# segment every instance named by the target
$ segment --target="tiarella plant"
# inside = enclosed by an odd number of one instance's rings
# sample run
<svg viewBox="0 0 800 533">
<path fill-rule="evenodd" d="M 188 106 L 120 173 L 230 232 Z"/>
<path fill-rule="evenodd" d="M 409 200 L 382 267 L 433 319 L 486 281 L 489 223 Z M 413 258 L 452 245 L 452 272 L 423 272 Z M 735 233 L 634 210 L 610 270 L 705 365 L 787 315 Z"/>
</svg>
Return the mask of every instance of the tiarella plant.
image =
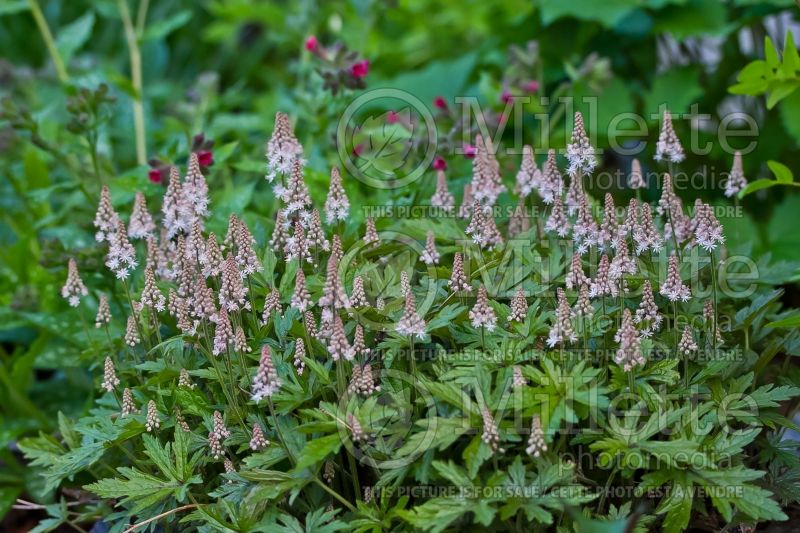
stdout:
<svg viewBox="0 0 800 533">
<path fill-rule="evenodd" d="M 796 335 L 780 327 L 785 314 L 769 279 L 743 274 L 744 259 L 730 254 L 714 208 L 697 198 L 688 208 L 674 190 L 671 176 L 685 153 L 665 111 L 655 157 L 663 172 L 645 175 L 638 160 L 625 170 L 631 188 L 660 187 L 660 200 L 652 205 L 634 196 L 623 209 L 609 192 L 599 201 L 589 196 L 585 182 L 598 163 L 579 113 L 561 163 L 554 149 L 538 155 L 530 146 L 503 161 L 519 169 L 507 175 L 489 138 L 475 137 L 471 181 L 458 191 L 440 164 L 429 178 L 436 186 L 423 218 L 399 219 L 379 206 L 355 205 L 347 198 L 348 174 L 332 167 L 327 200 L 315 205 L 305 182 L 306 156 L 287 115 L 278 112 L 267 150 L 266 180 L 277 205 L 271 235 L 251 231 L 255 218 L 209 202 L 209 185 L 198 152 L 189 153 L 186 169 L 170 168 L 167 190 L 155 210 L 140 193 L 125 207 L 104 187 L 95 216 L 96 249 L 104 256 L 106 283 L 77 257 L 70 259 L 62 292 L 86 330 L 99 396 L 87 415 L 75 421 L 60 417 L 58 435 L 27 439 L 19 445 L 32 464 L 42 468 L 46 488 L 63 487 L 64 502 L 48 510 L 56 523 L 102 518 L 113 530 L 336 531 L 490 528 L 497 531 L 684 530 L 691 524 L 718 530 L 787 518 L 780 504 L 796 500 L 799 469 L 795 442 L 783 439 L 785 428 L 795 428 L 784 408 L 800 391 L 771 361 Z M 224 234 L 207 230 L 212 215 L 229 220 Z M 514 194 L 515 208 L 505 213 L 497 198 Z M 732 175 L 728 189 L 744 188 L 744 178 Z M 356 79 L 366 66 L 357 62 L 347 67 Z M 91 335 L 87 312 L 104 336 Z M 362 225 L 353 211 L 370 213 Z M 315 40 L 308 50 L 322 54 Z"/>
</svg>

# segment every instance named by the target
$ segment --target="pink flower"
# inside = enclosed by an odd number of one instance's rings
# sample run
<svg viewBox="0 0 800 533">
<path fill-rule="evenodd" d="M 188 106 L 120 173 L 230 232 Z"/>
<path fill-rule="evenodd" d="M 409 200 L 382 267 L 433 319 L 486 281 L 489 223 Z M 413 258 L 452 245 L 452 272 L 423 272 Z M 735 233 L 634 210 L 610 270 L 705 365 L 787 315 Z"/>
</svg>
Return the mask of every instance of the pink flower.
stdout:
<svg viewBox="0 0 800 533">
<path fill-rule="evenodd" d="M 162 174 L 160 170 L 158 169 L 151 169 L 148 173 L 148 179 L 153 183 L 161 183 L 162 181 Z"/>
<path fill-rule="evenodd" d="M 438 170 L 445 170 L 447 167 L 446 161 L 441 157 L 438 156 L 434 159 L 433 164 L 433 169 Z"/>
<path fill-rule="evenodd" d="M 503 90 L 501 94 L 501 101 L 504 103 L 508 103 L 512 98 L 512 94 L 507 90 Z"/>
<path fill-rule="evenodd" d="M 437 96 L 434 100 L 433 103 L 436 108 L 443 109 L 441 110 L 447 109 L 447 103 L 445 99 L 441 96 Z"/>
<path fill-rule="evenodd" d="M 400 119 L 398 114 L 394 111 L 390 111 L 387 113 L 386 122 L 389 124 L 393 124 L 398 123 Z"/>
<path fill-rule="evenodd" d="M 359 157 L 362 153 L 364 149 L 364 147 L 362 143 L 360 143 L 354 147 L 352 151 L 353 155 L 357 157 Z"/>
<path fill-rule="evenodd" d="M 198 160 L 200 166 L 205 167 L 211 166 L 214 162 L 213 157 L 213 152 L 206 150 L 197 152 Z"/>
<path fill-rule="evenodd" d="M 525 83 L 523 87 L 525 91 L 530 93 L 534 93 L 538 91 L 540 86 L 539 82 L 535 80 L 533 80 Z"/>
<path fill-rule="evenodd" d="M 465 144 L 463 147 L 463 153 L 465 157 L 471 159 L 475 157 L 476 153 L 476 147 L 470 144 Z"/>
<path fill-rule="evenodd" d="M 369 60 L 363 60 L 353 64 L 350 70 L 351 74 L 356 78 L 364 78 L 368 74 L 369 66 Z"/>
<path fill-rule="evenodd" d="M 314 52 L 318 50 L 319 44 L 318 40 L 315 35 L 310 35 L 305 42 L 305 46 L 306 50 L 310 52 Z"/>
</svg>

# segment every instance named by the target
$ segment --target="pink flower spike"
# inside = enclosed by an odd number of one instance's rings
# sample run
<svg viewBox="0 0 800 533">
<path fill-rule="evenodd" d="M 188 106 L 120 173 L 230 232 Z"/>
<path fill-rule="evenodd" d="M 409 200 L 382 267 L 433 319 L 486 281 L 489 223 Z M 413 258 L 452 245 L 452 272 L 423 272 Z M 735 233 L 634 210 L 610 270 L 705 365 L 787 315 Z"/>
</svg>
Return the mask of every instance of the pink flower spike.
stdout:
<svg viewBox="0 0 800 533">
<path fill-rule="evenodd" d="M 434 159 L 433 164 L 433 169 L 436 170 L 446 170 L 447 166 L 446 161 L 441 157 L 438 156 Z"/>
<path fill-rule="evenodd" d="M 369 60 L 363 60 L 353 64 L 350 70 L 352 75 L 356 78 L 364 78 L 368 74 L 369 68 Z"/>
</svg>

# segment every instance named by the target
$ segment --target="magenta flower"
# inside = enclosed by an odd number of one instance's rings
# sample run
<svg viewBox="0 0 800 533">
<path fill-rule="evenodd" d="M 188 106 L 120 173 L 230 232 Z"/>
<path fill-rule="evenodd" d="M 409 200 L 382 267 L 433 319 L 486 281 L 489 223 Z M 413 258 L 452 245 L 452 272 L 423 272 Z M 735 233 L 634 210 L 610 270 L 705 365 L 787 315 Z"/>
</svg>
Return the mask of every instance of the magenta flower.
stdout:
<svg viewBox="0 0 800 533">
<path fill-rule="evenodd" d="M 198 152 L 197 153 L 198 161 L 201 167 L 207 167 L 213 165 L 214 161 L 212 152 L 208 150 L 203 150 Z"/>
<path fill-rule="evenodd" d="M 436 108 L 442 109 L 443 110 L 448 108 L 447 103 L 445 99 L 441 96 L 438 96 L 434 99 L 433 103 Z"/>
<path fill-rule="evenodd" d="M 441 157 L 438 156 L 434 159 L 433 164 L 433 169 L 436 170 L 446 170 L 447 166 L 446 161 Z"/>
<path fill-rule="evenodd" d="M 369 66 L 369 60 L 363 60 L 353 64 L 350 70 L 352 75 L 356 78 L 364 78 L 368 74 Z"/>
<path fill-rule="evenodd" d="M 475 157 L 476 153 L 477 152 L 476 147 L 470 144 L 465 144 L 463 147 L 463 153 L 465 157 L 471 159 Z"/>
<path fill-rule="evenodd" d="M 158 184 L 161 183 L 163 178 L 162 173 L 159 169 L 151 169 L 148 173 L 148 178 L 150 182 Z"/>
<path fill-rule="evenodd" d="M 526 82 L 523 87 L 526 92 L 530 93 L 534 93 L 538 91 L 540 87 L 540 86 L 539 82 L 535 80 L 531 80 L 531 81 Z"/>
<path fill-rule="evenodd" d="M 318 49 L 319 45 L 318 39 L 314 35 L 310 35 L 305 42 L 305 46 L 306 50 L 310 52 L 314 52 Z"/>
<path fill-rule="evenodd" d="M 394 111 L 390 111 L 387 113 L 386 122 L 389 124 L 393 124 L 398 123 L 400 119 L 398 113 Z"/>
</svg>

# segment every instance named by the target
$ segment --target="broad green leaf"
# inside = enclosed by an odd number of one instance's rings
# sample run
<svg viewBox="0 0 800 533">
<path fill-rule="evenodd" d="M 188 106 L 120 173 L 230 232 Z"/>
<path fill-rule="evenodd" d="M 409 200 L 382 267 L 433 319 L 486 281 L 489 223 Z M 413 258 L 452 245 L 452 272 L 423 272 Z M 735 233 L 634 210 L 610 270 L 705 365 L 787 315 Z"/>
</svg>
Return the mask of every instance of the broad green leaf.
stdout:
<svg viewBox="0 0 800 533">
<path fill-rule="evenodd" d="M 761 178 L 756 180 L 749 182 L 745 188 L 738 194 L 739 198 L 743 198 L 748 195 L 759 190 L 769 188 L 774 186 L 779 183 L 776 181 L 764 178 Z"/>
<path fill-rule="evenodd" d="M 769 68 L 776 69 L 780 66 L 780 59 L 778 55 L 777 51 L 771 39 L 767 36 L 764 41 L 765 60 Z"/>
<path fill-rule="evenodd" d="M 796 315 L 789 318 L 784 319 L 767 323 L 765 327 L 774 328 L 791 328 L 800 327 L 800 315 Z"/>
<path fill-rule="evenodd" d="M 160 40 L 168 36 L 169 34 L 185 25 L 191 19 L 192 15 L 191 11 L 187 9 L 178 12 L 167 17 L 149 23 L 141 37 L 141 41 Z"/>
<path fill-rule="evenodd" d="M 81 17 L 64 27 L 59 29 L 56 40 L 56 46 L 64 62 L 68 63 L 71 57 L 89 40 L 95 20 L 94 11 L 90 11 Z"/>
<path fill-rule="evenodd" d="M 782 183 L 788 183 L 794 181 L 794 177 L 792 171 L 785 165 L 781 163 L 771 160 L 766 163 L 775 176 L 777 182 Z"/>
<path fill-rule="evenodd" d="M 318 438 L 312 438 L 303 448 L 297 462 L 296 469 L 299 470 L 321 462 L 333 453 L 337 453 L 342 445 L 342 438 L 338 433 Z"/>
</svg>

